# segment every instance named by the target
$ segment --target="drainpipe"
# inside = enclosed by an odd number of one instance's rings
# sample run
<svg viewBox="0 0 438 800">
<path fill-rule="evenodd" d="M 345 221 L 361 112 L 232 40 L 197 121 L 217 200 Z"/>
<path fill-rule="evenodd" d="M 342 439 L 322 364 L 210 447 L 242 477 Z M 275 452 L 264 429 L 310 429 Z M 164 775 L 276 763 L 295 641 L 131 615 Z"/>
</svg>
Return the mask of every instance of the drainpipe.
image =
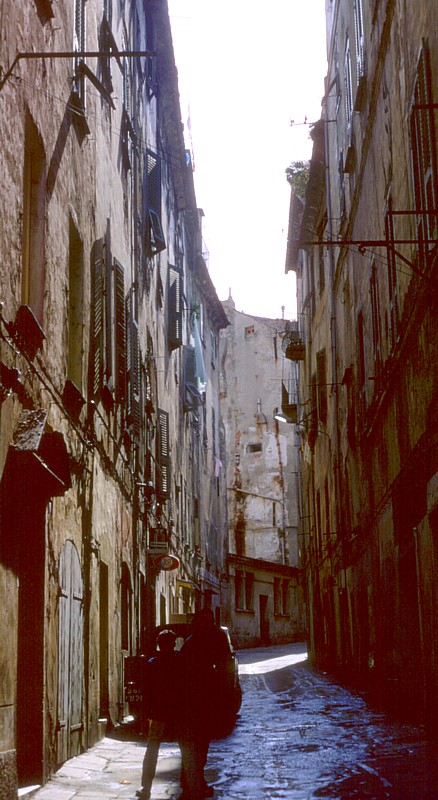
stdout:
<svg viewBox="0 0 438 800">
<path fill-rule="evenodd" d="M 335 271 L 333 248 L 328 247 L 329 263 L 330 299 L 330 326 L 332 369 L 332 381 L 335 398 L 335 436 L 334 447 L 335 499 L 337 512 L 336 529 L 341 538 L 342 571 L 345 585 L 346 583 L 344 553 L 344 542 L 343 537 L 344 531 L 341 498 L 341 482 L 340 457 L 341 449 L 339 419 L 339 389 L 337 361 L 336 318 L 335 297 L 334 293 Z M 327 223 L 327 233 L 329 241 L 333 241 L 332 213 L 330 173 L 330 160 L 328 126 L 329 115 L 327 105 L 328 97 L 336 81 L 334 77 L 327 89 L 323 99 L 326 117 L 324 121 L 325 176 L 326 188 Z"/>
</svg>

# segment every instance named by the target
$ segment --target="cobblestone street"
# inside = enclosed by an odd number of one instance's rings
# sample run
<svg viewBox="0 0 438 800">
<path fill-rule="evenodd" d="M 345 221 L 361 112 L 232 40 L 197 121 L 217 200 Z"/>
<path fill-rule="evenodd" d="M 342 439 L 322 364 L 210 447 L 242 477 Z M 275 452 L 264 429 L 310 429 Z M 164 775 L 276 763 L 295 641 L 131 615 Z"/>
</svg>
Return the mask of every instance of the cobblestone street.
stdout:
<svg viewBox="0 0 438 800">
<path fill-rule="evenodd" d="M 310 670 L 305 659 L 305 648 L 299 644 L 280 647 L 243 651 L 238 654 L 244 697 L 240 716 L 233 734 L 226 739 L 212 743 L 206 773 L 207 780 L 215 786 L 215 797 L 224 800 L 260 800 L 268 798 L 354 800 L 427 800 L 438 797 L 437 783 L 438 769 L 437 756 L 419 728 L 394 722 L 368 708 L 364 700 L 324 676 Z M 133 799 L 138 788 L 145 742 L 107 737 L 88 752 L 67 762 L 46 786 L 36 793 L 37 800 L 95 800 L 99 798 Z M 153 795 L 154 800 L 179 797 L 179 751 L 176 745 L 164 744 L 161 748 Z"/>
</svg>

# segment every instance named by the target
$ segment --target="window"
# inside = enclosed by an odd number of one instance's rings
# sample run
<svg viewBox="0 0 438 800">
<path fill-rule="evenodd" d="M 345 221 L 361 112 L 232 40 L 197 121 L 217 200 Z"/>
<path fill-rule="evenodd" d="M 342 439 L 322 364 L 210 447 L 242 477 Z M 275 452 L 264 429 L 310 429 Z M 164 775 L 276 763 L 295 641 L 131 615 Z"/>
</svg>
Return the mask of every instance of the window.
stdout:
<svg viewBox="0 0 438 800">
<path fill-rule="evenodd" d="M 325 532 L 326 540 L 330 541 L 326 538 L 331 536 L 330 511 L 329 486 L 328 482 L 328 478 L 326 476 L 324 487 L 324 494 L 325 516 Z"/>
<path fill-rule="evenodd" d="M 418 253 L 420 262 L 419 266 L 421 270 L 427 267 L 429 253 L 436 246 L 432 240 L 437 238 L 438 230 L 438 216 L 436 212 L 438 205 L 438 188 L 436 154 L 435 124 L 431 85 L 431 74 L 427 44 L 424 40 L 417 67 L 417 77 L 414 90 L 410 121 L 411 149 L 411 165 L 414 185 L 415 207 L 418 211 L 417 220 Z"/>
<path fill-rule="evenodd" d="M 78 123 L 79 118 L 85 116 L 85 78 L 87 78 L 111 107 L 115 109 L 110 93 L 112 86 L 106 87 L 102 82 L 87 65 L 83 56 L 77 55 L 74 59 L 73 67 L 74 71 L 74 80 L 72 89 L 71 102 L 72 106 L 76 111 L 72 118 Z M 86 0 L 75 0 L 74 29 L 73 51 L 79 54 L 86 51 Z M 110 48 L 114 44 L 117 51 L 117 49 L 110 30 L 106 27 L 105 41 L 108 46 L 108 37 L 111 33 L 110 43 Z M 90 133 L 88 126 L 82 119 L 83 129 L 84 133 Z M 103 79 L 109 77 L 105 71 L 102 72 Z"/>
<path fill-rule="evenodd" d="M 277 577 L 274 577 L 274 614 L 277 615 L 281 614 L 281 595 L 280 593 L 281 579 Z"/>
<path fill-rule="evenodd" d="M 149 97 L 151 97 L 156 94 L 157 90 L 156 63 L 156 56 L 149 56 L 146 60 L 146 79 Z M 146 10 L 146 48 L 148 52 L 156 52 L 156 34 L 154 21 L 150 10 Z"/>
<path fill-rule="evenodd" d="M 244 609 L 244 580 L 242 571 L 236 571 L 235 578 L 235 608 L 240 609 Z"/>
<path fill-rule="evenodd" d="M 76 52 L 81 52 L 85 51 L 85 47 L 86 35 L 85 31 L 86 19 L 85 0 L 75 0 L 74 27 L 74 37 L 73 50 Z M 84 77 L 78 71 L 80 63 L 83 59 L 80 57 L 76 57 L 74 61 L 75 87 L 78 95 L 83 101 L 84 97 Z"/>
<path fill-rule="evenodd" d="M 351 127 L 353 108 L 353 84 L 352 77 L 351 56 L 349 39 L 347 38 L 346 42 L 344 64 L 344 89 L 345 111 L 345 117 L 347 129 L 347 144 L 350 145 L 351 141 Z"/>
<path fill-rule="evenodd" d="M 69 230 L 69 285 L 68 308 L 68 379 L 72 381 L 78 389 L 82 391 L 83 328 L 83 244 L 78 232 L 70 217 Z"/>
<path fill-rule="evenodd" d="M 103 16 L 99 32 L 99 43 L 101 51 L 106 52 L 110 51 L 115 54 L 118 65 L 122 70 L 122 63 L 120 58 L 118 48 L 112 30 L 112 6 L 110 0 L 104 0 Z M 113 59 L 109 57 L 101 57 L 99 60 L 101 80 L 103 85 L 110 94 L 113 90 L 112 73 L 112 63 Z"/>
<path fill-rule="evenodd" d="M 321 555 L 322 549 L 322 538 L 321 515 L 321 494 L 319 488 L 316 493 L 316 500 L 315 504 L 316 510 L 316 517 L 315 521 L 316 531 L 315 529 L 316 537 L 316 549 L 319 555 Z"/>
<path fill-rule="evenodd" d="M 114 258 L 113 271 L 114 303 L 114 354 L 113 352 L 115 372 L 114 371 L 116 401 L 121 404 L 126 400 L 127 352 L 127 326 L 126 321 L 127 317 L 125 303 L 125 282 L 124 267 Z M 130 308 L 130 316 L 132 312 Z"/>
<path fill-rule="evenodd" d="M 249 443 L 246 448 L 246 452 L 250 454 L 251 453 L 258 453 L 262 452 L 262 444 L 260 443 Z"/>
<path fill-rule="evenodd" d="M 317 369 L 317 386 L 318 408 L 318 416 L 322 423 L 327 423 L 327 385 L 326 362 L 326 351 L 323 349 L 317 353 L 316 357 Z"/>
<path fill-rule="evenodd" d="M 339 47 L 338 35 L 336 32 L 334 47 L 334 63 L 335 77 L 336 99 L 336 116 L 338 115 L 341 105 L 342 94 L 341 85 L 340 70 Z"/>
<path fill-rule="evenodd" d="M 212 450 L 213 458 L 217 457 L 217 436 L 216 419 L 215 410 L 212 406 L 211 413 L 212 435 Z"/>
<path fill-rule="evenodd" d="M 245 572 L 245 606 L 246 610 L 253 610 L 253 600 L 254 578 L 254 574 L 250 572 Z"/>
<path fill-rule="evenodd" d="M 247 337 L 253 335 L 255 332 L 255 327 L 252 325 L 250 326 L 245 327 L 245 337 Z"/>
<path fill-rule="evenodd" d="M 123 80 L 122 85 L 122 103 L 124 111 L 129 115 L 131 111 L 131 82 L 130 63 L 130 59 L 124 57 L 122 63 L 122 76 Z M 123 35 L 122 44 L 122 50 L 128 49 L 125 37 Z"/>
<path fill-rule="evenodd" d="M 54 13 L 52 8 L 52 4 L 53 0 L 35 0 L 36 5 L 38 14 L 42 23 L 45 24 L 49 20 L 54 17 Z"/>
<path fill-rule="evenodd" d="M 147 149 L 146 161 L 144 213 L 145 225 L 145 242 L 148 255 L 152 256 L 164 250 L 166 246 L 161 221 L 161 173 L 159 155 Z"/>
<path fill-rule="evenodd" d="M 139 444 L 141 420 L 140 407 L 140 389 L 141 371 L 140 362 L 141 362 L 138 324 L 135 316 L 133 295 L 130 291 L 126 305 L 126 320 L 127 324 L 126 333 L 126 360 L 120 359 L 121 363 L 118 367 L 118 373 L 120 373 L 120 381 L 124 378 L 122 373 L 126 363 L 126 396 L 127 400 L 126 411 L 126 425 L 129 430 L 131 440 Z"/>
<path fill-rule="evenodd" d="M 254 603 L 254 574 L 250 572 L 245 572 L 242 570 L 236 570 L 235 579 L 235 608 L 242 611 L 252 611 Z"/>
<path fill-rule="evenodd" d="M 127 341 L 124 266 L 112 258 L 110 243 L 110 229 L 108 220 L 105 238 L 97 241 L 93 247 L 91 259 L 91 323 L 89 388 L 93 397 L 99 397 L 104 384 L 110 392 L 115 393 L 115 399 L 120 404 L 124 403 L 126 395 Z"/>
<path fill-rule="evenodd" d="M 287 615 L 288 611 L 289 580 L 278 577 L 274 577 L 274 614 L 283 616 Z"/>
<path fill-rule="evenodd" d="M 45 287 L 45 227 L 46 205 L 46 163 L 44 150 L 36 127 L 29 114 L 26 121 L 23 187 L 22 259 L 22 273 L 21 300 L 22 304 L 30 306 L 39 323 L 43 325 L 43 307 Z"/>
<path fill-rule="evenodd" d="M 126 563 L 122 563 L 122 573 L 120 589 L 121 595 L 121 601 L 120 605 L 121 609 L 120 619 L 121 627 L 121 649 L 127 653 L 131 653 L 132 635 L 132 591 L 130 574 Z"/>
<path fill-rule="evenodd" d="M 178 348 L 182 343 L 182 322 L 183 300 L 183 279 L 182 270 L 170 265 L 168 272 L 168 343 L 171 350 Z"/>
<path fill-rule="evenodd" d="M 325 251 L 323 245 L 319 245 L 319 292 L 320 296 L 323 294 L 325 286 Z M 323 236 L 322 232 L 321 233 Z"/>
<path fill-rule="evenodd" d="M 218 344 L 217 337 L 214 331 L 210 330 L 210 356 L 211 364 L 214 368 L 216 367 L 218 350 Z"/>
<path fill-rule="evenodd" d="M 183 394 L 183 407 L 184 411 L 192 411 L 199 407 L 202 403 L 202 397 L 197 387 L 196 368 L 196 363 L 195 348 L 188 345 L 183 345 L 183 384 L 182 388 Z"/>
<path fill-rule="evenodd" d="M 375 261 L 374 259 L 371 267 L 370 286 L 371 309 L 372 319 L 373 351 L 374 361 L 374 377 L 376 383 L 380 377 L 382 365 L 381 340 L 381 331 L 380 308 L 379 294 L 378 275 Z"/>
<path fill-rule="evenodd" d="M 311 380 L 311 385 L 310 389 L 311 399 L 311 406 L 309 414 L 309 435 L 308 437 L 309 445 L 312 449 L 316 440 L 318 433 L 318 403 L 317 380 L 317 375 L 313 374 Z"/>
<path fill-rule="evenodd" d="M 390 318 L 390 330 L 391 348 L 394 348 L 398 338 L 399 316 L 398 294 L 396 264 L 396 257 L 394 248 L 390 247 L 388 250 L 388 259 L 387 263 L 388 275 L 389 308 Z M 387 211 L 385 219 L 385 230 L 387 241 L 394 241 L 394 232 L 392 210 L 392 199 L 389 194 L 387 201 Z"/>
<path fill-rule="evenodd" d="M 169 432 L 169 413 L 158 408 L 157 464 L 157 473 L 156 482 L 157 494 L 161 500 L 165 499 L 169 496 L 170 476 Z"/>
<path fill-rule="evenodd" d="M 367 400 L 366 379 L 365 356 L 365 338 L 363 312 L 359 312 L 358 318 L 357 339 L 358 343 L 357 364 L 357 373 L 359 397 L 359 410 L 362 416 L 366 412 Z"/>
<path fill-rule="evenodd" d="M 104 260 L 104 240 L 102 239 L 94 243 L 91 255 L 91 309 L 90 332 L 90 355 L 89 378 L 89 389 L 90 397 L 97 399 L 100 395 L 103 381 L 103 365 L 104 361 L 103 344 L 104 299 L 103 288 L 104 274 L 103 270 Z"/>
<path fill-rule="evenodd" d="M 358 87 L 361 78 L 365 76 L 365 58 L 364 35 L 363 10 L 362 0 L 355 0 L 354 5 L 354 20 L 355 38 L 356 60 L 356 80 Z"/>
</svg>

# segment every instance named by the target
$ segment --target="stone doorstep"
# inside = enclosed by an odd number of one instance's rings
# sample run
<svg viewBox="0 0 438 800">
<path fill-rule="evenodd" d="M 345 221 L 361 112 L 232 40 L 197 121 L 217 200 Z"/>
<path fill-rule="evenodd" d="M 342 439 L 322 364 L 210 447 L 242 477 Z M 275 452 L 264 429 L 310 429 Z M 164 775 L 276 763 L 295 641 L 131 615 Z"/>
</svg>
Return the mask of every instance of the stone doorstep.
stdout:
<svg viewBox="0 0 438 800">
<path fill-rule="evenodd" d="M 27 787 L 19 788 L 17 796 L 19 800 L 20 800 L 34 796 L 38 790 L 42 788 L 41 785 L 33 785 Z"/>
</svg>

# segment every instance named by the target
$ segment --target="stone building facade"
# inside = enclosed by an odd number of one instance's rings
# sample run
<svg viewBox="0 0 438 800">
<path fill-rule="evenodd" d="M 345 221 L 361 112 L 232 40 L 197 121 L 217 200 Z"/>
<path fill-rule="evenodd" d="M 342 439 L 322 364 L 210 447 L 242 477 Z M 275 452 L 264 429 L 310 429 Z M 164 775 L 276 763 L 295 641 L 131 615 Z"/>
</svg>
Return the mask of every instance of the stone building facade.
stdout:
<svg viewBox="0 0 438 800">
<path fill-rule="evenodd" d="M 222 305 L 231 325 L 222 331 L 220 343 L 221 397 L 222 416 L 225 433 L 228 504 L 228 563 L 230 586 L 229 623 L 232 637 L 238 648 L 291 641 L 302 635 L 305 627 L 301 588 L 300 588 L 297 532 L 298 518 L 296 442 L 293 427 L 281 411 L 283 387 L 293 386 L 292 394 L 296 394 L 297 383 L 293 381 L 281 347 L 287 324 L 285 320 L 262 318 L 236 311 L 231 295 Z"/>
<path fill-rule="evenodd" d="M 128 710 L 124 696 L 125 657 L 138 653 L 156 624 L 191 614 L 200 603 L 212 604 L 219 619 L 226 599 L 222 579 L 225 572 L 226 512 L 225 476 L 216 463 L 221 437 L 217 359 L 219 332 L 228 322 L 208 275 L 189 153 L 185 150 L 167 2 L 150 2 L 18 0 L 3 11 L 1 37 L 0 119 L 3 178 L 0 220 L 0 523 L 0 780 L 3 798 L 16 798 L 17 785 L 41 783 L 60 763 L 96 742 L 107 727 L 119 724 Z"/>
<path fill-rule="evenodd" d="M 299 402 L 303 409 L 301 464 L 304 507 L 300 524 L 307 592 L 311 658 L 326 669 L 340 670 L 399 711 L 436 725 L 438 696 L 437 552 L 437 358 L 438 348 L 436 318 L 437 289 L 438 189 L 436 134 L 437 112 L 438 36 L 435 11 L 429 2 L 410 4 L 379 0 L 341 0 L 327 3 L 328 72 L 321 120 L 313 128 L 314 147 L 305 201 L 292 197 L 286 268 L 296 270 L 305 359 L 300 368 Z"/>
</svg>

